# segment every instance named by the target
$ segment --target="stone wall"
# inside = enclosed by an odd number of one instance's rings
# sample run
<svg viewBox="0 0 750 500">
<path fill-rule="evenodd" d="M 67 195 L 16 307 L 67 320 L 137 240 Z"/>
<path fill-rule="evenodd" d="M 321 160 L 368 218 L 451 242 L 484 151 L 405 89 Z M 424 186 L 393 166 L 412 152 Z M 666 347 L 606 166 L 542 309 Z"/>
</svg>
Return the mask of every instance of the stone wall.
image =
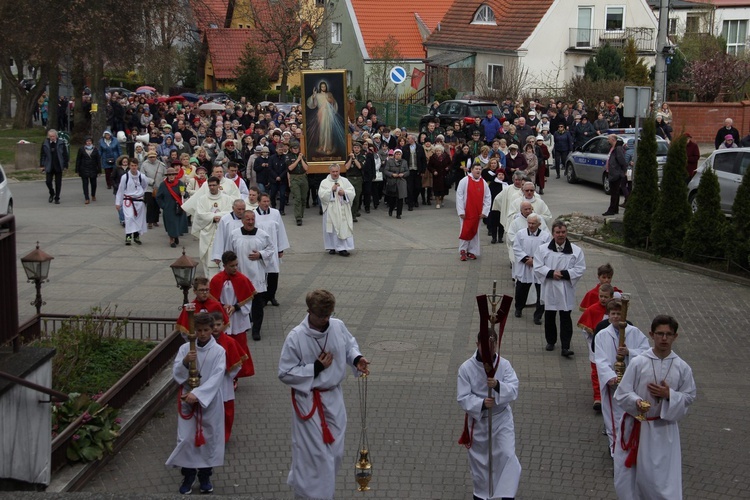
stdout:
<svg viewBox="0 0 750 500">
<path fill-rule="evenodd" d="M 750 133 L 750 101 L 740 101 L 742 102 L 722 103 L 677 102 L 669 102 L 669 106 L 672 112 L 674 136 L 678 135 L 683 131 L 691 134 L 696 142 L 713 144 L 718 129 L 723 126 L 725 118 L 732 118 L 735 126 L 740 132 L 741 138 Z"/>
</svg>

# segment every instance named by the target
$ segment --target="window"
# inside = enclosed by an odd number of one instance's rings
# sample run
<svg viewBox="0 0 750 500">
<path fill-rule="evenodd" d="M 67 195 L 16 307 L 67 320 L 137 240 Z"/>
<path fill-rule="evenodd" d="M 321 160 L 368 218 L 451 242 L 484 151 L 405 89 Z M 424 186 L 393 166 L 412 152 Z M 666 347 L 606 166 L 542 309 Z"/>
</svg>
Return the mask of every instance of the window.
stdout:
<svg viewBox="0 0 750 500">
<path fill-rule="evenodd" d="M 737 154 L 733 153 L 726 153 L 722 154 L 715 154 L 713 166 L 714 170 L 719 172 L 734 173 L 737 158 Z"/>
<path fill-rule="evenodd" d="M 310 51 L 301 51 L 301 61 L 302 67 L 306 69 L 309 68 L 310 64 Z"/>
<path fill-rule="evenodd" d="M 325 0 L 316 0 L 315 4 L 317 5 L 315 6 L 321 7 L 325 6 Z"/>
<path fill-rule="evenodd" d="M 668 34 L 671 35 L 675 35 L 677 34 L 677 30 L 678 20 L 677 18 L 670 18 L 668 21 Z"/>
<path fill-rule="evenodd" d="M 473 20 L 471 24 L 490 25 L 497 25 L 494 12 L 492 10 L 488 5 L 481 5 L 475 14 Z"/>
<path fill-rule="evenodd" d="M 605 27 L 606 31 L 622 31 L 624 28 L 624 12 L 625 8 L 622 6 L 616 7 L 606 6 L 605 23 Z"/>
<path fill-rule="evenodd" d="M 593 7 L 579 7 L 578 12 L 578 21 L 577 30 L 576 47 L 581 48 L 589 48 L 593 45 L 591 44 L 592 34 Z"/>
<path fill-rule="evenodd" d="M 688 14 L 686 20 L 686 33 L 700 33 L 700 16 Z"/>
<path fill-rule="evenodd" d="M 581 76 L 581 77 L 585 75 L 585 66 L 574 66 L 574 76 Z"/>
<path fill-rule="evenodd" d="M 722 36 L 727 42 L 727 53 L 735 55 L 740 55 L 744 53 L 747 34 L 747 20 L 732 20 L 730 21 L 724 21 L 723 26 Z"/>
<path fill-rule="evenodd" d="M 503 77 L 503 66 L 496 64 L 487 64 L 487 82 L 488 88 L 493 89 L 498 89 L 502 81 Z"/>
<path fill-rule="evenodd" d="M 331 39 L 332 43 L 338 44 L 342 43 L 342 23 L 334 22 L 331 26 Z"/>
</svg>

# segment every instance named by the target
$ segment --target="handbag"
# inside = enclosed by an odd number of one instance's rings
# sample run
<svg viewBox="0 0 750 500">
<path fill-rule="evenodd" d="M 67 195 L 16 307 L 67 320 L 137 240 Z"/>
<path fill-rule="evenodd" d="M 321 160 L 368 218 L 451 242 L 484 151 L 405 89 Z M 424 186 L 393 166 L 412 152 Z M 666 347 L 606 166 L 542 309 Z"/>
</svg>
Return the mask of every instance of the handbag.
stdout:
<svg viewBox="0 0 750 500">
<path fill-rule="evenodd" d="M 398 195 L 398 187 L 396 183 L 397 182 L 387 182 L 385 192 L 386 196 L 390 196 L 394 197 Z"/>
</svg>

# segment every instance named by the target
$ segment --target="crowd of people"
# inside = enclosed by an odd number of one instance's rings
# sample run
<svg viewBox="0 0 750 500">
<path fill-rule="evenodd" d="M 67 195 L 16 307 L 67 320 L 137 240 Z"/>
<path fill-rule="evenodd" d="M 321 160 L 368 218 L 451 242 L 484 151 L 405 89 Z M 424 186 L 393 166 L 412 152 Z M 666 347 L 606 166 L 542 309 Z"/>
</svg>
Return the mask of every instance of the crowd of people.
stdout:
<svg viewBox="0 0 750 500">
<path fill-rule="evenodd" d="M 591 138 L 623 124 L 620 98 L 598 104 L 592 124 L 582 101 L 569 105 L 558 102 L 502 103 L 500 118 L 490 110 L 482 120 L 460 120 L 444 130 L 436 119 L 415 133 L 381 124 L 370 101 L 349 124 L 351 151 L 345 161 L 330 163 L 327 174 L 312 173 L 300 146 L 304 127 L 299 106 L 284 113 L 271 104 L 262 108 L 242 100 L 208 112 L 199 103 L 129 100 L 113 93 L 108 108 L 109 126 L 97 143 L 89 136 L 77 156 L 76 171 L 82 178 L 85 205 L 97 200 L 97 178 L 103 171 L 107 189 L 113 191 L 119 222 L 125 229 L 125 245 L 142 244 L 141 236 L 163 223 L 171 248 L 189 231 L 198 239 L 203 276 L 194 281 L 196 350 L 183 346 L 174 363 L 174 379 L 182 385 L 179 407 L 178 444 L 166 464 L 183 468 L 180 493 L 190 493 L 197 478 L 202 493 L 212 492 L 212 468 L 223 464 L 224 445 L 231 437 L 237 381 L 254 373 L 247 335 L 259 342 L 266 305 L 279 306 L 276 295 L 282 258 L 290 246 L 283 220 L 291 203 L 296 226 L 304 224 L 306 208 L 317 207 L 322 222 L 324 250 L 347 258 L 354 249 L 354 223 L 386 202 L 389 216 L 432 205 L 441 210 L 453 188 L 459 225 L 459 261 L 474 261 L 481 255 L 480 237 L 486 229 L 491 244 L 505 242 L 514 280 L 515 317 L 521 317 L 526 306 L 532 306 L 534 324 L 543 325 L 547 351 L 554 351 L 559 339 L 563 358 L 571 358 L 576 285 L 586 268 L 583 250 L 568 239 L 566 224 L 554 219 L 542 196 L 552 169 L 558 178 L 569 153 Z M 622 498 L 635 498 L 642 487 L 680 491 L 678 422 L 696 395 L 689 368 L 670 350 L 678 330 L 674 318 L 656 317 L 650 331 L 656 347 L 649 349 L 645 335 L 634 326 L 626 329 L 626 347 L 614 345 L 622 306 L 615 298 L 611 266 L 599 268 L 600 285 L 586 295 L 580 325 L 588 342 L 595 410 L 602 411 L 616 470 L 615 483 Z M 318 289 L 307 296 L 308 315 L 287 337 L 279 363 L 279 379 L 293 389 L 293 461 L 288 481 L 300 498 L 332 498 L 342 457 L 346 418 L 340 386 L 347 368 L 369 374 L 368 363 L 343 323 L 332 316 L 336 300 L 330 292 Z M 485 453 L 491 438 L 497 470 L 491 490 L 505 498 L 514 498 L 520 476 L 510 403 L 518 397 L 518 380 L 509 362 L 495 355 L 496 375 L 486 378 L 479 350 L 459 370 L 458 401 L 471 423 L 469 459 L 474 480 L 474 498 L 489 498 Z M 41 164 L 46 173 L 51 202 L 59 203 L 61 172 L 68 167 L 67 151 L 51 129 L 42 148 Z M 666 463 L 672 476 L 659 482 L 647 458 L 648 471 L 632 463 L 639 425 L 644 446 L 671 445 Z M 616 355 L 637 366 L 621 380 L 611 380 Z M 610 176 L 625 162 L 615 136 L 611 135 Z M 188 387 L 189 365 L 197 359 L 202 377 L 199 389 Z M 482 422 L 489 411 L 502 422 L 490 435 Z M 645 383 L 646 364 L 659 365 L 658 378 Z M 664 126 L 672 119 L 667 107 L 656 120 Z M 184 311 L 176 325 L 185 334 L 188 328 Z M 616 211 L 620 188 L 616 189 L 608 212 Z M 629 418 L 646 414 L 646 423 Z"/>
</svg>

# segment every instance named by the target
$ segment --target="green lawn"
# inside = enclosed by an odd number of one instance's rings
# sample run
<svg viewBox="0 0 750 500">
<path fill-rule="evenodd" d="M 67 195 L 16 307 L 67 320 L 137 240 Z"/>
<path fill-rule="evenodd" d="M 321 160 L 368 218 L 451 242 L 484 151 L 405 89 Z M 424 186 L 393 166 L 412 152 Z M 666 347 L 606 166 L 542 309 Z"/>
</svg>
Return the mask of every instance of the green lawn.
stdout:
<svg viewBox="0 0 750 500">
<path fill-rule="evenodd" d="M 46 129 L 39 127 L 24 130 L 10 129 L 4 129 L 0 130 L 0 163 L 5 167 L 6 173 L 9 177 L 20 181 L 44 179 L 44 175 L 35 169 L 30 169 L 15 171 L 13 167 L 15 165 L 16 145 L 20 140 L 25 140 L 41 147 L 42 142 L 46 139 Z M 76 176 L 73 172 L 79 145 L 70 145 L 70 167 L 65 176 Z"/>
</svg>

